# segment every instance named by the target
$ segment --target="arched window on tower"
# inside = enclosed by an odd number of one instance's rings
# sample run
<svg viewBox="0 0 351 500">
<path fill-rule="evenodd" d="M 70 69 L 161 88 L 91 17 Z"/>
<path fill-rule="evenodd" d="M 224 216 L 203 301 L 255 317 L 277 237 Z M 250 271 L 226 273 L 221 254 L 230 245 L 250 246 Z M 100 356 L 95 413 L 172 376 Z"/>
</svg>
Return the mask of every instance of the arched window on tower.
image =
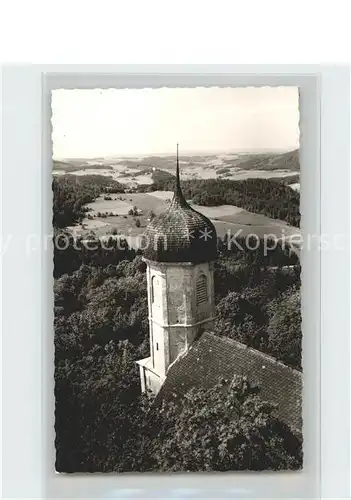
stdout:
<svg viewBox="0 0 351 500">
<path fill-rule="evenodd" d="M 197 278 L 196 287 L 196 301 L 197 305 L 208 302 L 208 293 L 207 280 L 206 275 L 202 274 Z"/>
</svg>

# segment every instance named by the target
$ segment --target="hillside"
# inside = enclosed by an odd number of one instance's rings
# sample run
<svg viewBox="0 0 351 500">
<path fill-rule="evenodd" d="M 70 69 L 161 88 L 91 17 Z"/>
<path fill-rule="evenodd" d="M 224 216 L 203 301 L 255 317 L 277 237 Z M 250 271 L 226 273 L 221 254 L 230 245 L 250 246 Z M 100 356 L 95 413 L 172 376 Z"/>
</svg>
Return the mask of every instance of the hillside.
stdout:
<svg viewBox="0 0 351 500">
<path fill-rule="evenodd" d="M 299 150 L 295 150 L 293 151 L 279 154 L 273 153 L 269 153 L 250 155 L 245 156 L 240 159 L 235 161 L 235 167 L 244 170 L 288 170 L 295 172 L 300 170 L 299 154 Z M 227 160 L 228 165 L 232 163 L 232 160 Z"/>
<path fill-rule="evenodd" d="M 53 170 L 59 172 L 68 173 L 72 173 L 83 170 L 112 170 L 112 167 L 108 165 L 95 164 L 91 164 L 79 163 L 75 164 L 63 161 L 53 160 Z"/>
<path fill-rule="evenodd" d="M 53 160 L 53 170 L 61 171 L 65 171 L 70 169 L 72 166 L 70 163 L 56 160 Z"/>
<path fill-rule="evenodd" d="M 275 219 L 280 219 L 295 227 L 299 227 L 300 221 L 300 198 L 299 194 L 284 183 L 271 179 L 252 178 L 238 181 L 226 179 L 196 179 L 186 180 L 182 182 L 182 187 L 184 194 L 187 199 L 191 199 L 193 203 L 203 206 L 220 206 L 224 204 L 232 205 L 240 207 L 254 213 L 259 213 Z M 139 186 L 139 192 L 143 192 L 153 190 L 168 191 L 172 191 L 174 186 L 174 176 L 167 172 L 160 171 L 156 170 L 153 174 L 154 185 L 150 186 Z"/>
</svg>

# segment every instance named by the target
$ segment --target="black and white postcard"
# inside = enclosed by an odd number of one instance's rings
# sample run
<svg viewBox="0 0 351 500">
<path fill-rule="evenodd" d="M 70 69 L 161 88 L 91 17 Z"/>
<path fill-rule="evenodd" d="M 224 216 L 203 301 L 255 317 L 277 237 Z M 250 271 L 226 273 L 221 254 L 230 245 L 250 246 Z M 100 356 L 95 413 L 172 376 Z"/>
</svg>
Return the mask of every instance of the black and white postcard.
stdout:
<svg viewBox="0 0 351 500">
<path fill-rule="evenodd" d="M 52 91 L 53 200 L 54 260 L 55 402 L 56 472 L 171 472 L 297 470 L 302 469 L 302 388 L 300 286 L 300 221 L 299 92 L 297 87 L 195 88 L 56 90 Z"/>
</svg>

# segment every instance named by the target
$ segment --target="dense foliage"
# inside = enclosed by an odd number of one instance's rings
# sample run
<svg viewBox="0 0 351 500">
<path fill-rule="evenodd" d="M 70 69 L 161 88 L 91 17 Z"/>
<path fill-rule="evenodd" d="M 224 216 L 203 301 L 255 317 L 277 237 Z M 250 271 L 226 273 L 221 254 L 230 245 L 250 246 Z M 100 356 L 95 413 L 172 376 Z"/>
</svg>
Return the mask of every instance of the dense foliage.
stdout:
<svg viewBox="0 0 351 500">
<path fill-rule="evenodd" d="M 90 175 L 80 176 L 68 174 L 60 176 L 54 176 L 52 184 L 53 196 L 53 224 L 54 228 L 64 228 L 81 221 L 84 217 L 87 210 L 84 205 L 95 200 L 102 192 L 116 192 L 114 193 L 124 192 L 124 188 L 121 184 L 109 177 L 97 175 Z"/>
<path fill-rule="evenodd" d="M 195 470 L 242 468 L 257 468 L 297 466 L 300 449 L 295 437 L 271 416 L 270 406 L 258 397 L 245 406 L 240 420 L 235 423 L 228 418 L 223 421 L 220 435 L 213 426 L 213 405 L 217 405 L 218 418 L 230 411 L 231 399 L 219 399 L 217 391 L 199 392 L 183 402 L 180 410 L 166 403 L 160 416 L 147 417 L 150 404 L 141 398 L 139 375 L 135 361 L 149 355 L 145 266 L 140 257 L 127 250 L 128 259 L 121 260 L 122 254 L 113 249 L 98 257 L 95 251 L 73 274 L 63 274 L 55 283 L 55 329 L 57 469 L 63 471 L 152 470 Z M 288 328 L 299 330 L 299 316 L 298 272 L 293 268 L 262 269 L 238 263 L 230 255 L 218 261 L 215 273 L 217 310 L 216 334 L 229 336 L 270 353 L 292 365 L 300 366 L 300 337 Z M 253 407 L 265 415 L 254 421 L 247 418 Z M 206 444 L 223 445 L 223 456 Z M 235 427 L 237 437 L 231 445 L 226 440 Z M 182 428 L 188 444 L 187 453 L 179 433 Z M 249 424 L 251 429 L 245 439 L 241 435 Z M 189 415 L 194 415 L 193 426 L 188 425 Z M 251 454 L 250 441 L 256 443 Z M 294 300 L 288 301 L 292 289 Z M 205 413 L 200 409 L 209 408 Z M 208 433 L 202 436 L 203 429 Z"/>
<path fill-rule="evenodd" d="M 69 162 L 63 161 L 53 160 L 53 170 L 59 172 L 68 173 L 72 173 L 78 171 L 101 170 L 113 170 L 113 166 L 101 164 L 83 163 L 79 161 L 70 160 Z"/>
<path fill-rule="evenodd" d="M 271 179 L 250 178 L 243 180 L 215 179 L 194 179 L 183 181 L 182 186 L 183 192 L 187 199 L 191 199 L 194 204 L 206 206 L 217 206 L 225 204 L 238 206 L 255 213 L 260 213 L 275 219 L 279 219 L 285 221 L 290 225 L 298 227 L 300 223 L 300 214 L 299 210 L 300 200 L 299 192 L 294 190 L 284 183 L 277 180 Z M 153 175 L 154 183 L 152 187 L 156 190 L 174 190 L 174 176 L 166 172 L 156 171 Z"/>
<path fill-rule="evenodd" d="M 296 175 L 287 175 L 283 177 L 275 177 L 271 179 L 275 181 L 275 182 L 279 182 L 283 183 L 287 185 L 298 183 L 300 183 L 300 175 L 298 174 L 294 174 Z"/>
<path fill-rule="evenodd" d="M 58 229 L 54 231 L 54 277 L 57 278 L 66 273 L 70 274 L 74 271 L 78 270 L 82 264 L 105 267 L 111 264 L 116 264 L 122 260 L 133 259 L 136 254 L 135 250 L 129 248 L 126 240 L 117 236 L 113 237 L 112 235 L 108 236 L 103 240 L 96 237 L 92 234 L 86 238 L 80 237 L 73 237 L 69 231 Z"/>
<path fill-rule="evenodd" d="M 299 227 L 300 221 L 300 214 L 299 210 L 300 198 L 299 192 L 289 187 L 286 179 L 267 179 L 253 178 L 241 180 L 220 179 L 194 179 L 183 181 L 182 186 L 186 198 L 191 199 L 194 204 L 205 206 L 217 206 L 226 204 L 238 206 L 252 212 L 263 214 L 272 218 L 282 220 L 293 226 Z M 125 188 L 121 184 L 109 177 L 98 175 L 89 175 L 79 176 L 67 174 L 62 176 L 54 177 L 53 183 L 54 197 L 54 227 L 65 227 L 82 220 L 84 213 L 84 204 L 93 201 L 100 193 L 124 192 Z M 156 169 L 152 174 L 153 185 L 139 185 L 136 191 L 141 192 L 150 192 L 158 190 L 174 190 L 174 175 L 162 170 Z M 297 181 L 294 177 L 289 182 Z"/>
<path fill-rule="evenodd" d="M 301 467 L 301 442 L 290 430 L 273 416 L 274 406 L 260 398 L 259 388 L 251 386 L 246 377 L 237 376 L 231 381 L 220 381 L 212 389 L 191 389 L 180 402 L 163 403 L 161 411 L 154 414 L 150 448 L 156 470 L 167 471 L 199 471 L 262 470 L 297 469 Z"/>
<path fill-rule="evenodd" d="M 297 287 L 299 277 L 295 269 L 276 269 L 262 272 L 257 277 L 247 269 L 235 266 L 230 262 L 226 261 L 218 263 L 216 280 L 219 284 L 219 292 L 224 295 L 217 299 L 216 314 L 214 332 L 218 335 L 222 335 L 232 338 L 269 354 L 288 365 L 297 369 L 301 369 L 301 335 L 300 296 Z M 232 283 L 226 294 L 224 291 L 228 282 Z"/>
<path fill-rule="evenodd" d="M 112 237 L 103 243 L 92 235 L 88 242 L 73 238 L 69 231 L 56 229 L 54 241 L 55 287 L 55 325 L 56 469 L 61 472 L 189 470 L 226 470 L 299 468 L 301 464 L 301 440 L 273 416 L 273 408 L 245 378 L 235 378 L 223 392 L 218 386 L 210 390 L 193 391 L 177 405 L 167 401 L 157 411 L 149 398 L 140 395 L 139 373 L 135 361 L 149 355 L 149 332 L 145 265 L 135 251 L 129 249 L 127 243 Z M 215 287 L 217 308 L 216 333 L 234 338 L 265 351 L 292 366 L 299 367 L 301 353 L 299 271 L 295 256 L 280 247 L 264 256 L 260 245 L 256 251 L 242 250 L 235 246 L 229 249 L 223 241 L 215 270 Z M 87 196 L 96 196 L 86 183 L 75 185 L 65 179 L 54 185 L 54 213 L 60 225 L 79 218 L 80 203 Z"/>
<path fill-rule="evenodd" d="M 267 307 L 268 323 L 268 342 L 267 349 L 272 355 L 286 363 L 297 367 L 301 367 L 301 341 L 302 343 L 301 316 L 300 289 L 295 284 L 295 286 L 277 297 L 270 302 Z"/>
<path fill-rule="evenodd" d="M 241 155 L 238 163 L 238 160 L 234 160 L 236 166 L 243 170 L 281 170 L 300 171 L 299 149 L 278 154 L 274 153 L 264 153 Z M 230 159 L 226 162 L 231 163 L 234 161 Z"/>
</svg>

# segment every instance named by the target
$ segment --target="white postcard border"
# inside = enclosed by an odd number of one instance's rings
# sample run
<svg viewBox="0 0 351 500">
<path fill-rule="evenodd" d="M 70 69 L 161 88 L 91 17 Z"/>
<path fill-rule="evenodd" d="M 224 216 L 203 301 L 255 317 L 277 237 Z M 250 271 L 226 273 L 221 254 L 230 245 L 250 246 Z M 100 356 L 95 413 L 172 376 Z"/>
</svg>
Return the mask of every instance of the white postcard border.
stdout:
<svg viewBox="0 0 351 500">
<path fill-rule="evenodd" d="M 344 234 L 350 242 L 349 204 L 350 200 L 349 167 L 350 130 L 349 117 L 349 70 L 341 67 L 284 65 L 230 66 L 226 65 L 160 66 L 39 65 L 5 67 L 3 71 L 3 283 L 3 498 L 313 498 L 317 497 L 334 498 L 350 497 L 350 316 L 350 271 L 349 248 L 319 252 L 317 245 L 302 253 L 303 277 L 303 356 L 305 384 L 304 397 L 305 468 L 303 472 L 271 473 L 255 473 L 75 475 L 53 473 L 54 454 L 53 409 L 52 247 L 45 237 L 51 230 L 51 158 L 50 91 L 54 88 L 90 88 L 184 86 L 300 86 L 301 172 L 301 206 L 303 231 L 313 234 Z"/>
</svg>

